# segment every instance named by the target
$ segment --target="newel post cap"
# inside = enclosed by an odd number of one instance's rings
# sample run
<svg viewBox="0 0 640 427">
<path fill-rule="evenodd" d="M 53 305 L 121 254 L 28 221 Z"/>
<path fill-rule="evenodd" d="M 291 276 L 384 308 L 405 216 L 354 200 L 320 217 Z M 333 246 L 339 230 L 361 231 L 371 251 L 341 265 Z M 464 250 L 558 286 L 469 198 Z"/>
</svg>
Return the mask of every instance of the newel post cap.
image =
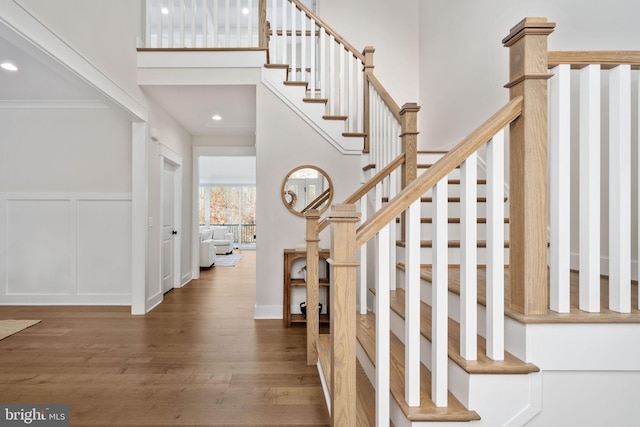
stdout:
<svg viewBox="0 0 640 427">
<path fill-rule="evenodd" d="M 541 35 L 546 36 L 552 33 L 557 23 L 547 21 L 547 18 L 543 17 L 527 17 L 511 28 L 509 35 L 502 40 L 504 46 L 509 47 L 526 35 Z"/>
</svg>

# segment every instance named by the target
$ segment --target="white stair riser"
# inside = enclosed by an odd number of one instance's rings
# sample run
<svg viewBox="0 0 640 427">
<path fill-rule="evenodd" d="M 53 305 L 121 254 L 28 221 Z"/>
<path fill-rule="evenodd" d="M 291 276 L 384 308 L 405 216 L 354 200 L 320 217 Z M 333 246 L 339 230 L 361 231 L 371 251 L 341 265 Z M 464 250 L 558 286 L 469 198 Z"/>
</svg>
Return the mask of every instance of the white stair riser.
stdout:
<svg viewBox="0 0 640 427">
<path fill-rule="evenodd" d="M 460 197 L 461 193 L 461 185 L 457 183 L 449 183 L 447 189 L 448 187 L 448 197 Z M 477 184 L 477 197 L 486 197 L 487 192 L 485 184 Z M 426 197 L 431 197 L 433 192 L 431 188 L 423 195 Z"/>
<path fill-rule="evenodd" d="M 460 265 L 460 248 L 448 248 L 448 265 Z M 433 260 L 432 253 L 432 248 L 421 248 L 420 260 L 421 264 L 432 264 Z M 477 263 L 480 265 L 486 265 L 487 259 L 487 248 L 477 248 Z M 398 247 L 396 253 L 396 261 L 399 263 L 405 263 L 405 249 L 401 247 Z M 504 248 L 504 264 L 508 266 L 509 260 L 509 248 Z"/>
<path fill-rule="evenodd" d="M 449 218 L 461 218 L 461 202 L 448 202 L 447 206 Z M 432 218 L 433 209 L 432 202 L 423 202 L 421 205 L 421 218 Z M 486 218 L 486 202 L 478 202 L 476 206 L 477 206 L 477 218 Z M 505 217 L 509 217 L 508 207 L 505 203 Z"/>
<path fill-rule="evenodd" d="M 457 223 L 448 223 L 448 239 L 454 241 L 461 240 L 461 224 Z M 420 234 L 421 240 L 432 240 L 434 232 L 434 228 L 432 223 L 422 223 L 420 229 Z M 487 239 L 487 223 L 478 223 L 476 227 L 477 233 L 477 240 L 484 241 Z M 505 239 L 508 239 L 509 233 L 509 223 L 504 223 L 504 233 Z M 397 230 L 398 235 L 400 237 L 401 227 L 398 223 Z"/>
</svg>

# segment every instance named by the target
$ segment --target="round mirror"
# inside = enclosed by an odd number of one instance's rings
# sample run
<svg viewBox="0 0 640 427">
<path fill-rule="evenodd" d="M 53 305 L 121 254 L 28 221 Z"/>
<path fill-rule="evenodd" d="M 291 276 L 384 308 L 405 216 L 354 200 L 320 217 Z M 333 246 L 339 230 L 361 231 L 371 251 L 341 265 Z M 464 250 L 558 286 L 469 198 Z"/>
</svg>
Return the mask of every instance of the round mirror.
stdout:
<svg viewBox="0 0 640 427">
<path fill-rule="evenodd" d="M 327 174 L 321 169 L 314 166 L 305 165 L 296 168 L 291 171 L 283 181 L 281 195 L 284 204 L 293 214 L 304 217 L 306 212 L 312 209 L 316 209 L 321 213 L 325 211 L 330 205 L 333 197 L 333 186 L 331 181 Z"/>
</svg>

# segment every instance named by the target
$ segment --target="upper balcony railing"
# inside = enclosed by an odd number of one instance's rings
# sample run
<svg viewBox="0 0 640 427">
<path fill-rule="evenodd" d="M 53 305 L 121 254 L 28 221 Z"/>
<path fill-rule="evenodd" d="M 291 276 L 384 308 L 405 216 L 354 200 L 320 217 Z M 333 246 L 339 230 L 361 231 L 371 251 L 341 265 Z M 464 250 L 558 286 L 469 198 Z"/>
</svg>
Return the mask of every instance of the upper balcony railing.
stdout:
<svg viewBox="0 0 640 427">
<path fill-rule="evenodd" d="M 146 0 L 146 26 L 145 47 L 150 48 L 258 48 L 265 46 L 264 40 L 265 34 L 261 30 L 264 26 L 264 9 L 266 5 L 265 0 Z"/>
</svg>

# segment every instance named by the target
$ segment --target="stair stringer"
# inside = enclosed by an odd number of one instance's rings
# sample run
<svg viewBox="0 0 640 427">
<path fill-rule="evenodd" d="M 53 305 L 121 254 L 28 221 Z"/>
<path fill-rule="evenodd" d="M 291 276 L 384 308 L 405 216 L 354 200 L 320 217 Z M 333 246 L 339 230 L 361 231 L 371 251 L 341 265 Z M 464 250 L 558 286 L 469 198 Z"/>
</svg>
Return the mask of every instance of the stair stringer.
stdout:
<svg viewBox="0 0 640 427">
<path fill-rule="evenodd" d="M 276 69 L 268 69 L 263 66 L 261 74 L 261 81 L 270 91 L 280 99 L 293 111 L 306 122 L 320 135 L 343 155 L 362 155 L 364 144 L 362 138 L 346 137 L 342 135 L 344 131 L 344 123 L 340 121 L 335 121 L 325 120 L 321 117 L 325 114 L 325 104 L 311 103 L 305 103 L 303 100 L 307 91 L 304 87 L 296 86 L 288 86 L 283 83 L 286 79 L 286 70 Z"/>
</svg>

